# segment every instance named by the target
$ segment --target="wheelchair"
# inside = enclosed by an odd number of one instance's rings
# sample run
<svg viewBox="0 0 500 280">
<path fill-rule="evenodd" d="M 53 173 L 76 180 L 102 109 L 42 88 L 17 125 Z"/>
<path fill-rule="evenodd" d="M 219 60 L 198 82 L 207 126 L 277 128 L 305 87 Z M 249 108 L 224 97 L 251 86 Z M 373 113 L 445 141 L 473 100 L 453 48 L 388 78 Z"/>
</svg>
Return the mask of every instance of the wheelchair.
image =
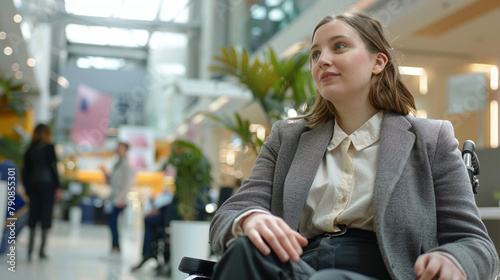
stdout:
<svg viewBox="0 0 500 280">
<path fill-rule="evenodd" d="M 168 267 L 168 263 L 170 259 L 170 239 L 169 228 L 171 220 L 180 220 L 181 218 L 177 212 L 178 204 L 175 200 L 170 203 L 160 208 L 158 214 L 161 221 L 152 231 L 150 234 L 150 243 L 145 245 L 149 247 L 149 253 L 143 257 L 139 264 L 131 268 L 132 273 L 138 270 L 150 259 L 155 259 L 157 263 L 156 275 L 159 276 L 164 273 L 169 274 Z"/>
<path fill-rule="evenodd" d="M 180 271 L 188 274 L 189 276 L 184 280 L 194 280 L 211 279 L 216 262 L 214 261 L 193 258 L 187 257 L 183 257 L 178 267 Z M 462 153 L 462 157 L 467 170 L 472 188 L 474 194 L 477 194 L 477 189 L 479 186 L 479 181 L 476 176 L 480 174 L 480 165 L 479 160 L 475 152 L 475 144 L 472 140 L 467 140 L 463 145 Z"/>
</svg>

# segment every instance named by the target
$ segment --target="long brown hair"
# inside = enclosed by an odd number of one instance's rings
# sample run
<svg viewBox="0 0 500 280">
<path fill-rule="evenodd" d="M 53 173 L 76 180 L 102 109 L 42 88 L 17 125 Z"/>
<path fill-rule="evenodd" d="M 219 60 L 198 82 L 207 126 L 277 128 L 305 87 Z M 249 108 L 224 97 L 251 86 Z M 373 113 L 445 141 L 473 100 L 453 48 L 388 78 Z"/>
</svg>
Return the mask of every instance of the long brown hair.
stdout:
<svg viewBox="0 0 500 280">
<path fill-rule="evenodd" d="M 403 115 L 416 114 L 416 107 L 414 98 L 408 89 L 402 82 L 398 67 L 391 54 L 392 48 L 385 36 L 383 27 L 379 21 L 374 18 L 359 12 L 347 12 L 342 14 L 325 16 L 316 26 L 313 31 L 312 40 L 319 27 L 335 20 L 341 20 L 356 30 L 366 46 L 368 51 L 372 53 L 382 53 L 387 56 L 388 61 L 383 71 L 372 78 L 372 83 L 369 94 L 369 102 L 375 109 L 383 111 L 392 111 Z M 308 126 L 313 127 L 330 119 L 335 115 L 335 108 L 333 104 L 324 98 L 318 93 L 316 93 L 315 102 L 311 110 L 304 118 L 309 120 Z"/>
<path fill-rule="evenodd" d="M 44 124 L 39 124 L 35 127 L 31 141 L 31 145 L 41 143 L 51 143 L 52 139 L 51 138 L 51 130 L 49 126 Z"/>
</svg>

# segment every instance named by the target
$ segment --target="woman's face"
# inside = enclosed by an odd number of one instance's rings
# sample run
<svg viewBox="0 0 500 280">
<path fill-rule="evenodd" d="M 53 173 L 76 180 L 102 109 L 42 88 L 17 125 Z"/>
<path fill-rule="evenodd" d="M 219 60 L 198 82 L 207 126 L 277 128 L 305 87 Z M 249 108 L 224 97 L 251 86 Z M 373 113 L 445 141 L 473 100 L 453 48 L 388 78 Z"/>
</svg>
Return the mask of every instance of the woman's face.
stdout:
<svg viewBox="0 0 500 280">
<path fill-rule="evenodd" d="M 370 82 L 372 75 L 380 73 L 383 69 L 385 63 L 380 67 L 381 62 L 379 57 L 384 55 L 380 53 L 378 54 L 369 53 L 363 41 L 355 30 L 347 24 L 340 20 L 334 20 L 319 27 L 314 35 L 310 53 L 311 57 L 311 72 L 316 85 L 321 96 L 334 104 L 337 109 L 346 108 L 367 104 L 370 87 Z"/>
</svg>

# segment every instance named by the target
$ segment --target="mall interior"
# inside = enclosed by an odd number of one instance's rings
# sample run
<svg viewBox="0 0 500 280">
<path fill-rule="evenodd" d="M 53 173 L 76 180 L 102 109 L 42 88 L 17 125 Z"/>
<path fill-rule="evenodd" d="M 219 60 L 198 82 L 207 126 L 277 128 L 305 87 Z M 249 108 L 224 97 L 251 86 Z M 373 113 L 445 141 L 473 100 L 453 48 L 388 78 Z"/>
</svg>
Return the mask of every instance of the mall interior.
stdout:
<svg viewBox="0 0 500 280">
<path fill-rule="evenodd" d="M 62 192 L 55 204 L 46 250 L 49 259 L 42 260 L 36 255 L 28 262 L 28 226 L 22 227 L 20 217 L 15 239 L 15 272 L 9 270 L 9 250 L 1 252 L 0 279 L 128 279 L 182 279 L 187 275 L 178 271 L 177 266 L 182 256 L 215 259 L 208 247 L 208 224 L 222 197 L 223 190 L 234 190 L 250 173 L 260 148 L 274 121 L 306 113 L 314 94 L 307 59 L 313 27 L 324 15 L 351 10 L 362 11 L 379 19 L 387 30 L 405 83 L 415 98 L 418 118 L 450 120 L 460 147 L 468 140 L 473 141 L 480 161 L 479 188 L 475 197 L 481 216 L 496 247 L 500 251 L 499 107 L 500 93 L 498 89 L 500 54 L 500 1 L 484 0 L 169 0 L 1 0 L 0 12 L 0 160 L 14 164 L 8 173 L 17 177 L 16 192 L 24 192 L 21 176 L 23 153 L 37 124 L 46 124 L 51 128 Z M 162 197 L 169 201 L 176 189 L 176 183 L 186 160 L 190 166 L 200 165 L 190 180 L 198 182 L 192 192 L 205 194 L 197 205 L 197 218 L 187 215 L 183 221 L 173 221 L 169 227 L 170 259 L 166 264 L 160 243 L 157 259 L 148 259 L 140 269 L 131 269 L 142 260 L 144 219 Z M 109 257 L 111 237 L 105 218 L 106 199 L 111 192 L 101 168 L 112 169 L 117 159 L 115 150 L 119 142 L 129 143 L 128 159 L 133 169 L 134 182 L 126 197 L 126 207 L 119 219 L 121 253 L 118 259 Z M 188 160 L 176 152 L 192 149 Z M 37 234 L 35 252 L 40 241 Z M 196 163 L 190 162 L 195 154 Z"/>
</svg>

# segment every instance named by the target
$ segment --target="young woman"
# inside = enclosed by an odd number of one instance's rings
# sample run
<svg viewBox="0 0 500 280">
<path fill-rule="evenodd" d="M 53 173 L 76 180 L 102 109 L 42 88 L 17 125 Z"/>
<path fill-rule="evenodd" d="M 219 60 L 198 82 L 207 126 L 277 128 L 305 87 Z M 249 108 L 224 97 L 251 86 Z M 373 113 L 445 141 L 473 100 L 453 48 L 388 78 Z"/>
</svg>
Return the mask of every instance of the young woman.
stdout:
<svg viewBox="0 0 500 280">
<path fill-rule="evenodd" d="M 50 127 L 44 124 L 38 124 L 35 128 L 30 145 L 24 155 L 24 163 L 22 171 L 23 182 L 29 199 L 29 226 L 30 230 L 28 250 L 28 260 L 31 260 L 31 256 L 33 249 L 36 229 L 36 225 L 40 223 L 42 231 L 39 255 L 40 259 L 46 259 L 45 249 L 48 232 L 51 227 L 54 202 L 55 198 L 60 199 L 61 195 L 59 176 L 57 170 L 57 160 L 52 139 Z"/>
<path fill-rule="evenodd" d="M 224 255 L 216 266 L 214 279 L 476 279 L 492 279 L 498 272 L 498 255 L 479 216 L 472 190 L 451 124 L 447 121 L 420 119 L 410 116 L 415 110 L 414 99 L 402 82 L 381 25 L 377 20 L 360 13 L 347 13 L 323 18 L 313 31 L 311 51 L 311 72 L 318 91 L 315 104 L 309 114 L 301 119 L 279 121 L 274 124 L 251 173 L 236 194 L 226 201 L 216 214 L 211 225 L 211 245 L 214 252 Z"/>
</svg>

